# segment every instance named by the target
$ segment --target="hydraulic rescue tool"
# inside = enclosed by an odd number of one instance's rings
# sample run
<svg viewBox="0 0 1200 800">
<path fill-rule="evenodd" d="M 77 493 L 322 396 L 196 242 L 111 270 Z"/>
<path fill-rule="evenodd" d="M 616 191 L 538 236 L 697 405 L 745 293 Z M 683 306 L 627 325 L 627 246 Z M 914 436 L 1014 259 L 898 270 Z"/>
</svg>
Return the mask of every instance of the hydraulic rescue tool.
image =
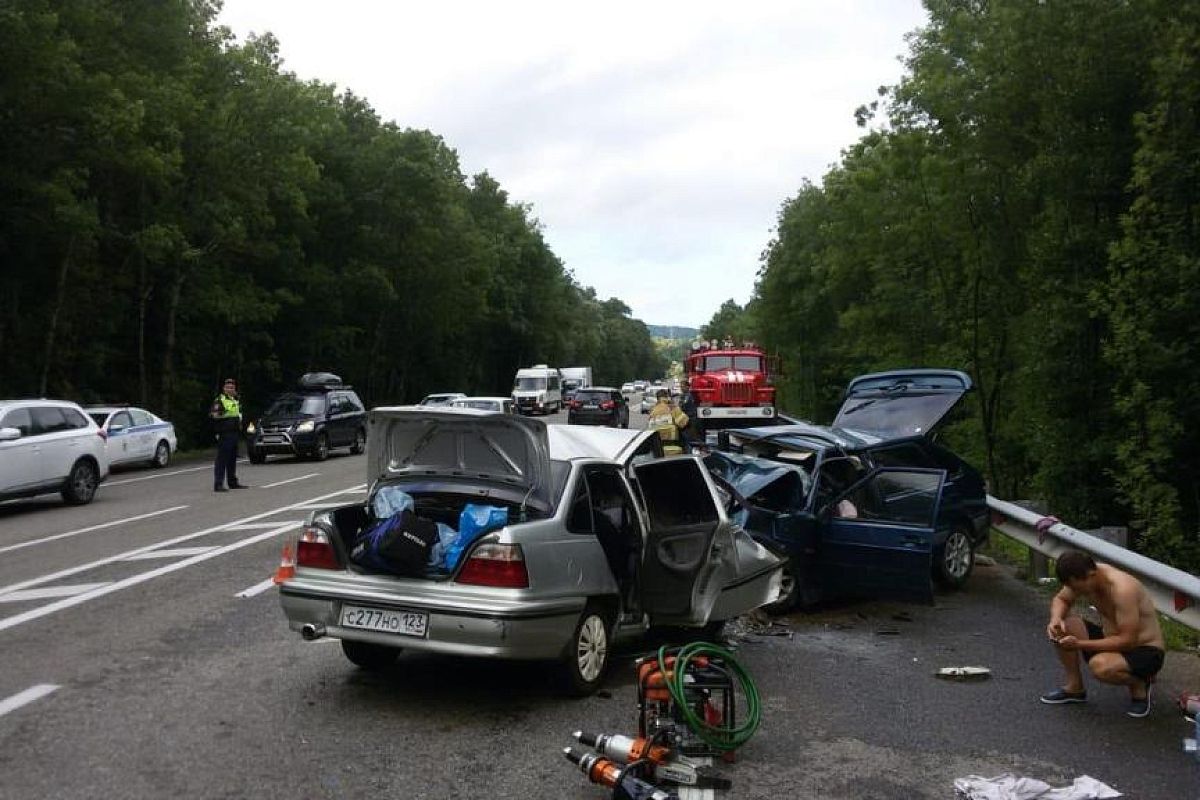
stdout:
<svg viewBox="0 0 1200 800">
<path fill-rule="evenodd" d="M 564 755 L 584 773 L 590 781 L 613 790 L 612 795 L 613 800 L 680 800 L 676 793 L 656 787 L 645 779 L 646 762 L 637 762 L 626 765 L 619 764 L 597 753 L 583 752 L 568 747 L 563 750 Z"/>
<path fill-rule="evenodd" d="M 710 766 L 700 764 L 688 757 L 678 753 L 670 747 L 655 740 L 642 737 L 634 738 L 618 734 L 598 734 L 576 731 L 573 735 L 579 742 L 592 748 L 602 755 L 624 764 L 643 762 L 647 764 L 646 771 L 652 781 L 688 786 L 726 790 L 732 788 L 732 782 L 714 771 Z M 658 738 L 665 741 L 667 736 L 663 735 Z"/>
</svg>

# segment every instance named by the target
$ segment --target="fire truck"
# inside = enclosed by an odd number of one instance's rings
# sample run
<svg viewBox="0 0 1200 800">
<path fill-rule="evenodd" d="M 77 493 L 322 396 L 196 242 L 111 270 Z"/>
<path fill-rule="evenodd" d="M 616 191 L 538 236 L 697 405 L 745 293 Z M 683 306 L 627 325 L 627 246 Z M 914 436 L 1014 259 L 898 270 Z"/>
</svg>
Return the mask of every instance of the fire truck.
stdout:
<svg viewBox="0 0 1200 800">
<path fill-rule="evenodd" d="M 755 345 L 730 348 L 712 349 L 693 352 L 686 357 L 685 373 L 696 404 L 696 420 L 703 431 L 720 429 L 772 424 L 776 422 L 775 391 L 771 376 L 777 372 L 774 360 Z"/>
</svg>

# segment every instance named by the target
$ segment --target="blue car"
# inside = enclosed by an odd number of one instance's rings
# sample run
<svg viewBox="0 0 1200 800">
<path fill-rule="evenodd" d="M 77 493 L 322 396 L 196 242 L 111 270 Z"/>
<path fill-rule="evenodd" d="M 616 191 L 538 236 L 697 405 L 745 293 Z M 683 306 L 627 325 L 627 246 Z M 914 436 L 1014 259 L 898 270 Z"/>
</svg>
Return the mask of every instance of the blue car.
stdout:
<svg viewBox="0 0 1200 800">
<path fill-rule="evenodd" d="M 988 538 L 989 526 L 985 484 L 980 472 L 932 440 L 931 434 L 973 386 L 968 376 L 960 371 L 916 369 L 866 375 L 852 380 L 832 427 L 797 422 L 722 433 L 720 445 L 705 458 L 707 466 L 727 495 L 727 510 L 758 542 L 789 559 L 782 598 L 768 610 L 778 613 L 797 605 L 809 606 L 828 596 L 862 596 L 932 603 L 934 582 L 953 589 L 965 585 L 973 568 L 976 549 Z"/>
</svg>

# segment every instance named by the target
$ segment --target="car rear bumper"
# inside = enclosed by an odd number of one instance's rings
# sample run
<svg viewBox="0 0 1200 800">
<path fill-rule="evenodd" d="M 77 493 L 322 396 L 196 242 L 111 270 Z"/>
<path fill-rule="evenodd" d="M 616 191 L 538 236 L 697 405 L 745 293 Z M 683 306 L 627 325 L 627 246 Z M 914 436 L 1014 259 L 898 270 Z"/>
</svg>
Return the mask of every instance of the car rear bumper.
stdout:
<svg viewBox="0 0 1200 800">
<path fill-rule="evenodd" d="M 613 425 L 618 424 L 620 419 L 619 415 L 609 412 L 592 413 L 586 412 L 573 412 L 568 415 L 568 424 L 576 424 Z"/>
<path fill-rule="evenodd" d="M 582 598 L 550 602 L 538 601 L 494 607 L 482 604 L 446 606 L 399 597 L 385 598 L 367 592 L 360 596 L 344 593 L 334 597 L 315 588 L 285 584 L 280 590 L 281 602 L 291 630 L 300 631 L 306 623 L 318 626 L 330 637 L 451 655 L 517 659 L 554 659 L 560 657 L 569 643 L 584 604 Z M 428 615 L 426 636 L 415 637 L 342 627 L 339 622 L 343 603 L 361 606 L 424 613 Z"/>
</svg>

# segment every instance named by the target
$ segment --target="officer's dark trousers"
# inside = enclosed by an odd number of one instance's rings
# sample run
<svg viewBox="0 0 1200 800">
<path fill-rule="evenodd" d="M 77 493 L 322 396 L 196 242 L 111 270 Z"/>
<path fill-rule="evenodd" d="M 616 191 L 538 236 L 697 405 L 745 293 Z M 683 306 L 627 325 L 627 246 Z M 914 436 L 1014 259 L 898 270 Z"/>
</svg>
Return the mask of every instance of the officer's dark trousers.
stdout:
<svg viewBox="0 0 1200 800">
<path fill-rule="evenodd" d="M 214 488 L 222 487 L 227 478 L 229 487 L 237 486 L 238 482 L 236 471 L 237 451 L 239 434 L 235 432 L 219 433 L 214 471 Z"/>
</svg>

